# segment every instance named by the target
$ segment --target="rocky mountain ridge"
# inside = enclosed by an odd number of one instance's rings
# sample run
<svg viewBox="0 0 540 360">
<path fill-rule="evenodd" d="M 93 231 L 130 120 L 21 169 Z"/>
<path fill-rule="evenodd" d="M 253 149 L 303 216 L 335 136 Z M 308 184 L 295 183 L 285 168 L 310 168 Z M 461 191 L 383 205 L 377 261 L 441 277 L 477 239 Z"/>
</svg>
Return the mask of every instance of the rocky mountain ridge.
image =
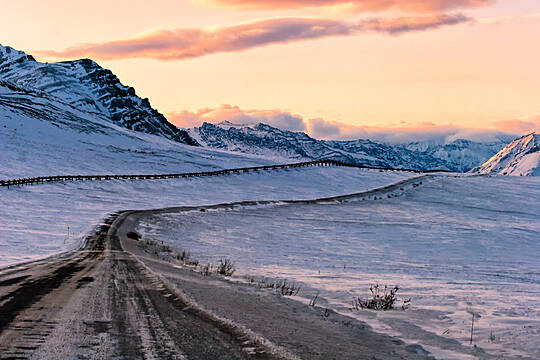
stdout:
<svg viewBox="0 0 540 360">
<path fill-rule="evenodd" d="M 110 70 L 103 68 L 95 62 L 89 59 L 84 59 L 51 63 L 42 63 L 35 60 L 32 56 L 9 47 L 0 46 L 0 80 L 11 83 L 18 87 L 38 91 L 57 98 L 77 108 L 108 120 L 117 125 L 136 131 L 162 136 L 172 140 L 191 145 L 198 145 L 187 132 L 168 122 L 164 116 L 151 106 L 148 99 L 138 97 L 133 87 L 123 85 L 117 77 Z"/>
<path fill-rule="evenodd" d="M 318 140 L 302 132 L 297 132 L 282 130 L 263 123 L 237 125 L 227 122 L 218 124 L 203 123 L 202 126 L 189 129 L 190 135 L 204 146 L 217 149 L 240 152 L 270 157 L 284 157 L 298 159 L 332 159 L 362 165 L 395 168 L 410 168 L 420 170 L 440 169 L 461 172 L 465 172 L 480 164 L 496 153 L 502 147 L 508 143 L 508 137 L 489 142 L 483 143 L 460 139 L 447 144 L 428 144 L 417 142 L 406 144 L 389 144 L 363 139 L 345 141 L 327 140 Z"/>
</svg>

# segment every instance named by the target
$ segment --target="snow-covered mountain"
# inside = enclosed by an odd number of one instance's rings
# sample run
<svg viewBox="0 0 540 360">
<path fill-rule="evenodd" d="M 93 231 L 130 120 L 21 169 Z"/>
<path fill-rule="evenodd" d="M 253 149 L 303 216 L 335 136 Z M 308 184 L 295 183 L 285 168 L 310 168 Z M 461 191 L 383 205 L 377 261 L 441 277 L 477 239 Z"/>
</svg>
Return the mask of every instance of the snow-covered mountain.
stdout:
<svg viewBox="0 0 540 360">
<path fill-rule="evenodd" d="M 62 102 L 110 121 L 117 125 L 133 130 L 163 136 L 172 140 L 192 145 L 198 145 L 185 130 L 178 128 L 167 121 L 165 117 L 151 106 L 147 98 L 143 99 L 137 96 L 134 88 L 123 85 L 117 77 L 109 70 L 103 68 L 93 61 L 89 59 L 51 63 L 39 63 L 33 57 L 15 49 L 0 45 L 0 80 L 11 83 L 19 88 L 35 91 L 36 95 L 41 94 L 57 98 Z"/>
<path fill-rule="evenodd" d="M 540 176 L 540 132 L 537 131 L 514 140 L 495 155 L 487 161 L 477 168 L 471 171 L 476 172 L 483 174 L 494 174 L 520 176 Z"/>
<path fill-rule="evenodd" d="M 267 165 L 269 161 L 251 156 L 221 152 L 197 146 L 192 146 L 157 135 L 148 134 L 127 129 L 93 113 L 81 110 L 63 101 L 40 90 L 35 90 L 0 81 L 0 179 L 67 174 L 77 175 L 106 173 L 110 174 L 173 173 L 248 166 Z"/>
<path fill-rule="evenodd" d="M 331 141 L 315 139 L 302 132 L 285 131 L 264 124 L 248 125 L 239 125 L 226 122 L 216 125 L 205 123 L 200 127 L 185 131 L 168 122 L 165 117 L 151 106 L 148 100 L 137 96 L 134 88 L 123 85 L 113 73 L 89 59 L 51 63 L 40 63 L 24 52 L 0 45 L 0 85 L 3 89 L 0 101 L 8 102 L 11 110 L 16 107 L 24 108 L 27 113 L 32 111 L 41 114 L 42 118 L 56 123 L 66 116 L 52 116 L 59 108 L 69 112 L 72 117 L 100 119 L 128 129 L 158 136 L 189 145 L 203 145 L 210 148 L 237 152 L 270 158 L 274 161 L 289 159 L 305 160 L 330 159 L 368 166 L 425 170 L 430 169 L 443 169 L 455 171 L 467 171 L 487 160 L 510 140 L 502 139 L 488 143 L 480 143 L 467 140 L 456 140 L 450 143 L 437 143 L 421 142 L 406 144 L 391 144 L 362 139 L 350 141 Z"/>
<path fill-rule="evenodd" d="M 437 143 L 418 142 L 402 145 L 381 143 L 365 139 L 346 141 L 339 141 L 317 140 L 302 132 L 296 132 L 281 130 L 262 123 L 251 125 L 236 125 L 229 122 L 224 122 L 216 125 L 207 123 L 189 130 L 191 136 L 206 147 L 259 155 L 269 157 L 275 156 L 302 159 L 332 159 L 357 164 L 380 167 L 405 168 L 410 168 L 422 170 L 435 169 L 443 169 L 461 172 L 469 170 L 491 157 L 507 143 L 509 139 L 503 138 L 490 142 L 482 143 L 459 139 L 447 144 Z"/>
<path fill-rule="evenodd" d="M 495 154 L 513 139 L 513 136 L 500 135 L 491 141 L 479 142 L 463 139 L 458 139 L 447 143 L 443 141 L 427 141 L 413 142 L 403 145 L 406 149 L 421 152 L 434 158 L 440 159 L 446 163 L 448 168 L 461 172 L 465 172 L 481 164 Z"/>
<path fill-rule="evenodd" d="M 190 129 L 190 135 L 203 145 L 213 148 L 260 155 L 268 157 L 285 157 L 297 159 L 332 159 L 357 164 L 380 167 L 427 169 L 432 168 L 446 168 L 444 162 L 432 158 L 426 159 L 420 153 L 383 144 L 373 142 L 369 140 L 343 141 L 331 141 L 317 140 L 302 132 L 297 132 L 281 130 L 262 123 L 246 126 L 234 126 L 229 123 L 218 125 L 205 123 L 200 127 Z"/>
</svg>

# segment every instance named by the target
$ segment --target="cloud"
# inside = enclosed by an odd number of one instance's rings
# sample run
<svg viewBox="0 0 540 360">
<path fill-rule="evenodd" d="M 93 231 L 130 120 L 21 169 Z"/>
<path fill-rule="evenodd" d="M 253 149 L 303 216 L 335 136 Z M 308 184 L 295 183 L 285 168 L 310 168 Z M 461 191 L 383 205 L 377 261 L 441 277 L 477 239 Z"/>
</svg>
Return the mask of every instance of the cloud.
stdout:
<svg viewBox="0 0 540 360">
<path fill-rule="evenodd" d="M 458 139 L 465 139 L 473 141 L 495 141 L 499 135 L 509 135 L 520 134 L 524 132 L 513 132 L 506 129 L 498 128 L 481 129 L 477 128 L 468 128 L 451 125 L 438 125 L 432 122 L 424 122 L 416 124 L 409 124 L 405 123 L 395 126 L 382 127 L 372 126 L 357 126 L 336 122 L 326 121 L 322 119 L 316 119 L 316 122 L 310 121 L 308 125 L 309 133 L 314 137 L 324 139 L 349 140 L 363 138 L 390 143 L 399 144 L 417 141 L 429 141 L 443 144 L 451 142 Z"/>
<path fill-rule="evenodd" d="M 395 35 L 412 31 L 420 31 L 432 29 L 447 25 L 454 25 L 471 21 L 471 19 L 461 14 L 456 14 L 452 15 L 442 14 L 442 15 L 407 18 L 388 19 L 382 18 L 375 18 L 363 21 L 358 24 L 358 31 L 371 31 Z"/>
<path fill-rule="evenodd" d="M 174 124 L 181 127 L 188 128 L 202 125 L 203 121 L 216 124 L 221 122 L 228 121 L 235 124 L 244 125 L 263 123 L 285 130 L 296 131 L 306 131 L 307 127 L 302 117 L 280 110 L 243 110 L 238 107 L 225 104 L 215 109 L 207 108 L 198 110 L 194 112 L 187 111 L 173 112 L 167 115 L 168 120 Z"/>
<path fill-rule="evenodd" d="M 335 122 L 331 122 L 320 119 L 314 119 L 309 121 L 308 128 L 311 136 L 322 139 L 343 140 L 367 139 L 395 144 L 401 144 L 418 141 L 428 141 L 441 144 L 446 144 L 458 139 L 465 139 L 473 141 L 496 141 L 498 136 L 505 135 L 509 135 L 508 131 L 500 129 L 481 129 L 467 128 L 450 125 L 437 125 L 431 122 L 426 122 L 414 125 L 406 126 L 379 127 L 373 126 L 356 126 Z M 520 132 L 514 133 L 509 134 L 520 134 Z"/>
<path fill-rule="evenodd" d="M 512 22 L 516 21 L 529 20 L 536 20 L 540 17 L 540 13 L 527 13 L 529 14 L 513 15 L 506 16 L 488 17 L 480 18 L 476 19 L 477 22 L 487 24 L 500 24 Z"/>
<path fill-rule="evenodd" d="M 342 140 L 370 139 L 376 141 L 398 144 L 420 141 L 428 141 L 443 144 L 459 139 L 467 139 L 473 141 L 495 141 L 502 135 L 520 135 L 540 129 L 540 116 L 533 116 L 528 118 L 494 122 L 490 128 L 468 128 L 451 125 L 438 125 L 432 122 L 425 122 L 414 124 L 403 122 L 397 125 L 385 127 L 371 126 L 358 126 L 326 120 L 321 118 L 305 119 L 301 116 L 277 109 L 273 110 L 246 110 L 230 105 L 222 105 L 216 108 L 207 108 L 194 111 L 184 111 L 172 112 L 167 115 L 168 120 L 178 126 L 186 128 L 201 126 L 204 121 L 215 124 L 226 121 L 239 125 L 249 125 L 256 124 L 261 122 L 284 130 L 297 131 L 302 131 L 317 139 Z"/>
<path fill-rule="evenodd" d="M 539 130 L 540 128 L 540 116 L 534 116 L 524 120 L 520 119 L 513 119 L 509 120 L 497 121 L 492 123 L 493 128 L 502 131 L 519 134 L 528 133 Z"/>
<path fill-rule="evenodd" d="M 36 53 L 49 58 L 64 58 L 87 57 L 95 59 L 107 60 L 131 58 L 149 58 L 161 60 L 176 60 L 194 58 L 219 53 L 241 51 L 274 44 L 280 44 L 328 37 L 343 36 L 348 36 L 364 32 L 374 32 L 395 35 L 412 31 L 420 31 L 467 22 L 472 19 L 460 14 L 440 14 L 417 17 L 405 17 L 389 19 L 373 18 L 354 23 L 327 19 L 305 18 L 282 18 L 262 20 L 225 27 L 209 29 L 190 29 L 160 30 L 135 38 L 101 43 L 85 44 L 70 47 L 62 51 L 44 50 Z"/>
<path fill-rule="evenodd" d="M 309 120 L 309 131 L 311 135 L 317 138 L 333 138 L 342 134 L 342 127 L 340 124 L 328 122 L 321 118 L 317 118 Z"/>
<path fill-rule="evenodd" d="M 209 3 L 224 7 L 230 7 L 244 9 L 275 10 L 276 9 L 296 9 L 308 7 L 342 7 L 355 12 L 374 12 L 392 10 L 411 12 L 436 12 L 445 11 L 451 9 L 462 8 L 479 7 L 488 5 L 494 2 L 494 0 L 263 0 L 204 0 L 197 2 Z"/>
</svg>

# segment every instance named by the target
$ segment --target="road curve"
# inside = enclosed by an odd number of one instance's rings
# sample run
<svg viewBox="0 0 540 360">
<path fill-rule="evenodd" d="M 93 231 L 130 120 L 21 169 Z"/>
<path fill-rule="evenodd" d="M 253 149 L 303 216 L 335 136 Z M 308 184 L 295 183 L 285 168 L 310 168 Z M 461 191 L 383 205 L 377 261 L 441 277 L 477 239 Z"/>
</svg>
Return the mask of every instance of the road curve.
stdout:
<svg viewBox="0 0 540 360">
<path fill-rule="evenodd" d="M 93 235 L 88 238 L 84 249 L 59 258 L 34 262 L 0 272 L 0 359 L 162 359 L 269 359 L 275 357 L 258 348 L 246 345 L 240 334 L 193 311 L 150 272 L 132 255 L 123 250 L 116 231 L 124 219 L 124 214 L 114 214 L 102 223 Z"/>
<path fill-rule="evenodd" d="M 140 220 L 155 213 L 186 210 L 182 207 L 140 211 L 125 211 L 113 214 L 104 220 L 86 240 L 83 248 L 56 258 L 50 258 L 0 270 L 0 359 L 296 359 L 427 359 L 427 352 L 416 345 L 407 345 L 401 340 L 373 332 L 365 324 L 323 308 L 310 307 L 246 284 L 232 284 L 216 278 L 209 278 L 145 250 L 143 241 L 129 239 L 126 234 L 136 228 Z M 308 204 L 399 196 L 403 192 L 413 189 L 431 177 L 424 175 L 372 191 L 325 199 L 284 202 L 292 204 Z M 250 205 L 250 202 L 209 206 L 203 208 Z"/>
</svg>

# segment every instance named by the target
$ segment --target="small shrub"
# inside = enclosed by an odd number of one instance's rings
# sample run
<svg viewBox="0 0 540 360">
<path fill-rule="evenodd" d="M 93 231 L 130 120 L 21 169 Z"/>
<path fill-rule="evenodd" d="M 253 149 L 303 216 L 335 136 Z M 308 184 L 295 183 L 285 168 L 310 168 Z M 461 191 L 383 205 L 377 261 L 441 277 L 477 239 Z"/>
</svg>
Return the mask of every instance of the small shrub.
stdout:
<svg viewBox="0 0 540 360">
<path fill-rule="evenodd" d="M 204 276 L 209 276 L 211 273 L 211 268 L 210 264 L 206 264 L 206 265 L 201 266 L 200 271 L 200 273 Z"/>
<path fill-rule="evenodd" d="M 235 271 L 234 263 L 232 262 L 228 259 L 221 259 L 219 264 L 218 265 L 217 269 L 217 273 L 224 276 L 231 276 Z"/>
<path fill-rule="evenodd" d="M 301 288 L 298 284 L 294 283 L 288 283 L 287 280 L 279 281 L 281 280 L 273 281 L 269 281 L 263 277 L 258 283 L 259 288 L 272 289 L 276 290 L 283 296 L 290 296 L 297 295 Z"/>
<path fill-rule="evenodd" d="M 194 266 L 195 267 L 199 266 L 199 262 L 198 260 L 194 260 L 192 261 L 188 261 L 187 260 L 186 265 Z"/>
<path fill-rule="evenodd" d="M 286 280 L 285 279 L 279 288 L 282 296 L 290 296 L 297 295 L 300 290 L 300 286 L 294 283 L 288 284 Z"/>
<path fill-rule="evenodd" d="M 182 250 L 182 252 L 176 255 L 178 261 L 179 260 L 185 262 L 189 259 L 190 255 L 186 250 Z"/>
<path fill-rule="evenodd" d="M 393 310 L 396 302 L 398 301 L 396 294 L 400 288 L 398 286 L 394 286 L 394 287 L 390 289 L 385 285 L 383 290 L 379 284 L 376 284 L 370 287 L 370 291 L 372 295 L 371 299 L 362 299 L 359 297 L 353 299 L 352 305 L 354 310 L 366 309 L 377 310 Z M 408 308 L 412 299 L 408 299 L 403 301 L 402 308 L 404 310 Z"/>
<path fill-rule="evenodd" d="M 328 318 L 330 314 L 330 310 L 327 308 L 325 308 L 323 315 L 324 318 Z"/>
</svg>

